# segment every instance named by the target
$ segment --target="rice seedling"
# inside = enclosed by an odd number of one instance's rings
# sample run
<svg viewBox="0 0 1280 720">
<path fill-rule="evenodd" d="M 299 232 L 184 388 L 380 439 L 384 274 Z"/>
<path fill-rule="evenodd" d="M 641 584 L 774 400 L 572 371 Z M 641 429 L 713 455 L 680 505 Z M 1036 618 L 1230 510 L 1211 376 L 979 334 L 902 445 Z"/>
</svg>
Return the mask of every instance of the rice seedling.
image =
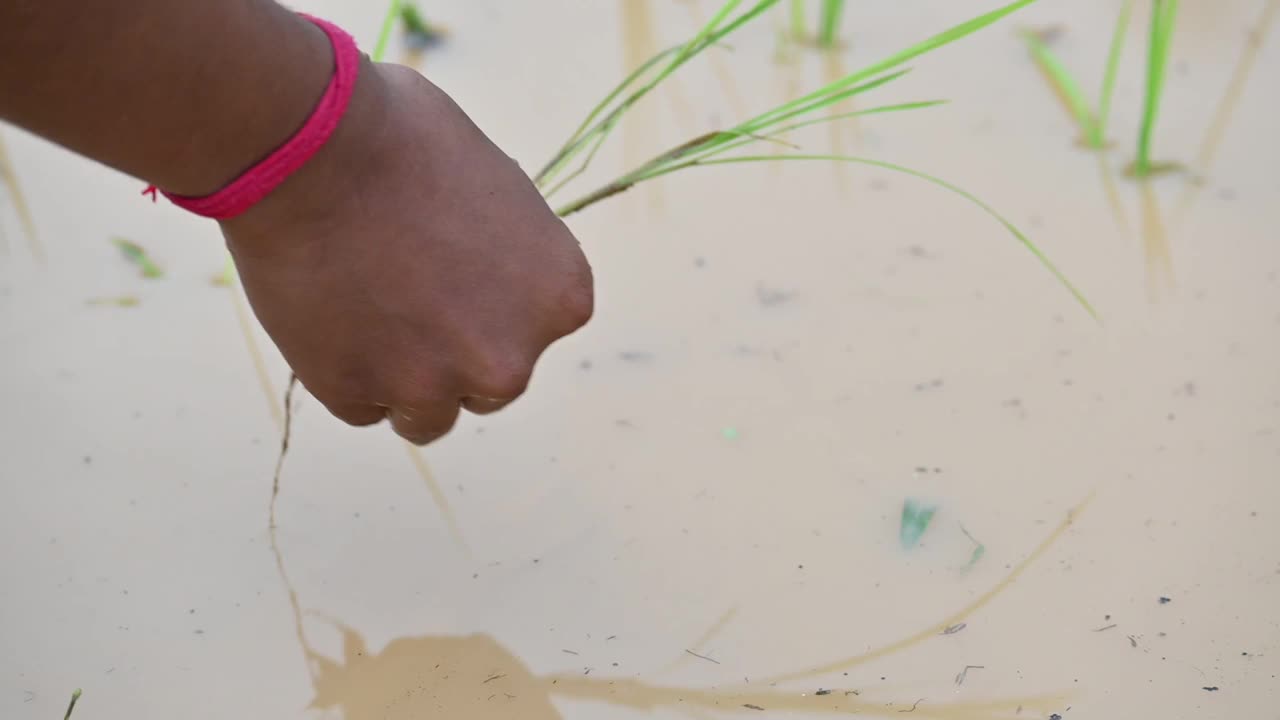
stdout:
<svg viewBox="0 0 1280 720">
<path fill-rule="evenodd" d="M 837 45 L 840 22 L 846 0 L 821 0 L 817 31 L 813 36 L 809 36 L 806 8 L 806 0 L 790 0 L 788 8 L 789 30 L 790 41 L 801 43 L 808 42 L 811 38 L 819 47 L 832 48 Z"/>
<path fill-rule="evenodd" d="M 996 219 L 1048 269 L 1090 314 L 1097 315 L 1083 295 L 1017 227 L 977 197 L 935 176 L 888 162 L 861 157 L 829 154 L 782 153 L 769 155 L 727 154 L 760 142 L 789 145 L 783 136 L 805 127 L 846 118 L 921 109 L 942 104 L 937 100 L 892 104 L 816 118 L 815 112 L 892 82 L 908 71 L 897 68 L 906 62 L 973 33 L 1030 4 L 1033 0 L 1017 0 L 953 27 L 809 93 L 722 130 L 711 131 L 668 150 L 593 191 L 555 207 L 563 218 L 647 181 L 688 168 L 744 163 L 786 161 L 819 161 L 871 165 L 923 179 L 963 197 Z M 776 4 L 778 0 L 760 0 L 734 16 L 743 0 L 728 0 L 690 41 L 658 53 L 627 77 L 590 111 L 578 128 L 533 178 L 549 200 L 586 170 L 597 152 L 628 110 L 680 67 Z"/>
<path fill-rule="evenodd" d="M 1151 156 L 1151 150 L 1156 122 L 1164 89 L 1173 31 L 1174 31 L 1178 0 L 1154 0 L 1151 17 L 1144 100 L 1136 157 L 1131 169 L 1132 174 L 1140 179 L 1153 174 L 1178 169 L 1175 163 L 1153 163 Z"/>
<path fill-rule="evenodd" d="M 1021 34 L 1033 59 L 1049 84 L 1074 120 L 1081 134 L 1082 141 L 1087 147 L 1097 150 L 1105 149 L 1107 142 L 1106 134 L 1117 72 L 1132 9 L 1133 0 L 1123 0 L 1113 31 L 1096 111 L 1085 96 L 1078 83 L 1050 47 L 1049 39 L 1045 33 L 1025 29 Z"/>
<path fill-rule="evenodd" d="M 807 25 L 805 4 L 807 0 L 789 0 L 790 35 L 792 39 L 798 42 L 804 40 L 807 35 Z"/>
<path fill-rule="evenodd" d="M 819 45 L 826 48 L 832 48 L 837 46 L 840 23 L 844 8 L 845 0 L 823 0 L 817 38 Z"/>
</svg>

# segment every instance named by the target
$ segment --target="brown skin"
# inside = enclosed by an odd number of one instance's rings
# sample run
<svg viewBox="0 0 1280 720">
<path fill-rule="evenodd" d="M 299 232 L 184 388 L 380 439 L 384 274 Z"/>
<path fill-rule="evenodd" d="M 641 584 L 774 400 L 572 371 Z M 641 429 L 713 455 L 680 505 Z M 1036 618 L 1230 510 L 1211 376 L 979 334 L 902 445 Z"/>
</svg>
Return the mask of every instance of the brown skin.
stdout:
<svg viewBox="0 0 1280 720">
<path fill-rule="evenodd" d="M 589 321 L 593 300 L 591 270 L 576 240 L 513 161 L 494 145 L 442 91 L 409 69 L 364 61 L 349 111 L 331 139 L 306 166 L 250 211 L 221 225 L 254 311 L 301 381 L 337 418 L 362 426 L 389 418 L 397 434 L 423 445 L 449 432 L 461 408 L 490 413 L 522 394 L 544 349 Z M 217 190 L 285 140 L 304 122 L 332 74 L 332 52 L 315 26 L 267 0 L 192 2 L 133 0 L 124 10 L 117 0 L 0 0 L 0 118 L 176 194 L 201 195 Z"/>
</svg>

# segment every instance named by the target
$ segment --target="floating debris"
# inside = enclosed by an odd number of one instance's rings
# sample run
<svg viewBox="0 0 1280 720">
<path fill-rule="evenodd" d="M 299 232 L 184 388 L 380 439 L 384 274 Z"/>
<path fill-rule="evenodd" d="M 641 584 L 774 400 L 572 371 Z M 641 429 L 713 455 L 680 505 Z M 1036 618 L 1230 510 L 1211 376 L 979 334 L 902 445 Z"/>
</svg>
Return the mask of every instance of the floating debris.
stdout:
<svg viewBox="0 0 1280 720">
<path fill-rule="evenodd" d="M 1208 692 L 1216 692 L 1221 689 L 1217 686 L 1204 686 L 1202 689 Z"/>
<path fill-rule="evenodd" d="M 955 684 L 958 686 L 963 684 L 967 678 L 968 673 L 970 670 L 985 669 L 985 666 L 975 665 L 966 665 L 962 671 L 958 673 L 955 679 Z"/>
<path fill-rule="evenodd" d="M 911 549 L 915 547 L 928 527 L 937 509 L 934 505 L 925 504 L 913 499 L 908 499 L 904 501 L 901 518 L 900 533 L 900 541 L 904 549 Z"/>
<path fill-rule="evenodd" d="M 119 248 L 127 260 L 140 268 L 143 277 L 151 279 L 163 277 L 163 271 L 150 258 L 145 250 L 139 245 L 129 240 L 117 237 L 111 241 Z"/>
<path fill-rule="evenodd" d="M 727 426 L 721 429 L 721 436 L 726 440 L 735 441 L 741 436 L 739 432 L 734 426 Z"/>
<path fill-rule="evenodd" d="M 142 302 L 137 296 L 131 295 L 121 295 L 123 296 L 92 298 L 86 301 L 88 305 L 95 306 L 136 307 Z"/>
<path fill-rule="evenodd" d="M 756 297 L 761 306 L 766 307 L 773 307 L 785 304 L 791 301 L 795 297 L 795 293 L 778 289 L 769 288 L 759 284 L 756 289 Z"/>
<path fill-rule="evenodd" d="M 1172 601 L 1170 597 L 1162 596 L 1158 600 L 1159 604 L 1164 605 L 1169 603 Z"/>
<path fill-rule="evenodd" d="M 689 649 L 684 650 L 689 655 L 718 665 L 722 663 L 717 660 L 708 656 L 700 654 Z"/>
<path fill-rule="evenodd" d="M 960 528 L 965 536 L 975 545 L 968 563 L 964 566 L 963 571 L 967 571 L 970 569 L 985 556 L 985 545 L 977 540 L 961 524 Z"/>
</svg>

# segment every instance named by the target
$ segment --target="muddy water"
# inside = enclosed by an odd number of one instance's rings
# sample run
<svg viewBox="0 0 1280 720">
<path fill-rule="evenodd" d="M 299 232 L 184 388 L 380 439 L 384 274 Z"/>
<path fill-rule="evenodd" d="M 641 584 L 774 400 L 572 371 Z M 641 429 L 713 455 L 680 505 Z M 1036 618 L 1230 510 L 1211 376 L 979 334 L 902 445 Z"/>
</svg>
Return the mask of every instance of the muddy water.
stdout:
<svg viewBox="0 0 1280 720">
<path fill-rule="evenodd" d="M 1208 169 L 1199 185 L 1171 175 L 1143 188 L 1124 178 L 1140 107 L 1143 13 L 1137 13 L 1115 105 L 1115 149 L 1102 160 L 1076 147 L 1074 129 L 1005 24 L 924 61 L 880 102 L 949 97 L 952 105 L 911 116 L 866 118 L 842 137 L 821 128 L 799 139 L 806 149 L 844 148 L 930 170 L 983 196 L 1028 230 L 1102 312 L 1096 324 L 988 217 L 931 186 L 880 171 L 803 164 L 705 169 L 618 197 L 571 220 L 598 270 L 599 315 L 588 329 L 552 349 L 526 399 L 499 417 L 469 420 L 416 464 L 386 431 L 346 429 L 303 397 L 272 538 L 265 520 L 278 427 L 238 325 L 235 292 L 208 282 L 224 265 L 214 228 L 137 198 L 138 186 L 5 128 L 6 147 L 49 259 L 34 262 L 7 194 L 0 210 L 8 251 L 0 265 L 0 540 L 0 717 L 56 718 L 72 688 L 85 688 L 77 718 L 423 718 L 833 717 L 848 714 L 962 719 L 1031 717 L 1267 717 L 1280 699 L 1280 253 L 1273 136 L 1280 44 L 1258 29 L 1269 3 L 1238 0 L 1185 10 L 1156 155 Z M 640 52 L 686 36 L 711 3 L 433 2 L 453 40 L 427 56 L 431 75 L 525 166 L 536 166 Z M 777 17 L 744 32 L 723 59 L 733 84 L 710 63 L 694 65 L 602 154 L 583 191 L 633 160 L 733 118 L 735 104 L 760 109 L 822 81 L 833 61 L 808 49 L 777 65 Z M 966 15 L 955 3 L 852 3 L 842 66 L 857 68 Z M 1057 49 L 1091 89 L 1100 77 L 1113 4 L 1043 2 L 1019 21 L 1065 27 Z M 304 2 L 371 39 L 379 19 L 366 2 Z M 906 498 L 938 506 L 919 546 L 904 551 L 897 534 Z M 116 234 L 145 245 L 167 274 L 144 282 L 107 241 Z M 288 372 L 258 333 L 275 398 Z M 139 306 L 86 305 L 125 294 Z"/>
</svg>

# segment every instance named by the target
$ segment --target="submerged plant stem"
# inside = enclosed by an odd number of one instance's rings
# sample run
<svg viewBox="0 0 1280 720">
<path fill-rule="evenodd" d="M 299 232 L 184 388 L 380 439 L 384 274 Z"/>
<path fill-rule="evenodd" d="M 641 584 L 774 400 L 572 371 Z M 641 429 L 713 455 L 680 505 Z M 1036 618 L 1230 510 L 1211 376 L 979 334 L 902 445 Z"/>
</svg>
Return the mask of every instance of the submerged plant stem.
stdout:
<svg viewBox="0 0 1280 720">
<path fill-rule="evenodd" d="M 72 693 L 68 707 L 64 715 L 64 720 L 69 720 L 78 701 L 82 694 L 82 689 L 77 688 Z"/>
<path fill-rule="evenodd" d="M 37 232 L 33 217 L 4 143 L 3 137 L 0 135 L 0 185 L 7 187 L 8 192 L 29 245 L 30 252 L 38 262 L 43 263 L 46 259 L 46 254 L 42 243 Z"/>
</svg>

